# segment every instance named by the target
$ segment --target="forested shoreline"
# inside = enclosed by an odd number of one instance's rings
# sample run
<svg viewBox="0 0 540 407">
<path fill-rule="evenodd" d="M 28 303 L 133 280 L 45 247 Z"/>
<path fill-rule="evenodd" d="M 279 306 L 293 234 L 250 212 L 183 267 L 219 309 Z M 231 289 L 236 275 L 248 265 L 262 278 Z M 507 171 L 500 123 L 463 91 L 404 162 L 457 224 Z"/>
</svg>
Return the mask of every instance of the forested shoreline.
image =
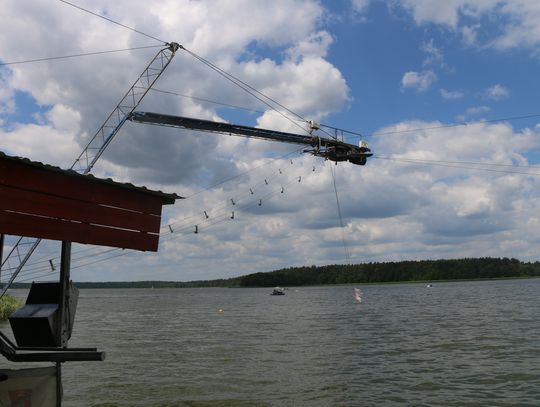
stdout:
<svg viewBox="0 0 540 407">
<path fill-rule="evenodd" d="M 336 265 L 289 268 L 266 273 L 256 273 L 240 277 L 240 286 L 250 287 L 283 285 L 288 286 L 363 283 L 378 283 L 401 282 L 455 280 L 462 280 L 535 277 L 540 276 L 540 262 L 530 263 L 521 262 L 517 259 L 499 258 L 476 258 L 472 259 L 432 260 L 355 264 L 357 265 Z"/>
<path fill-rule="evenodd" d="M 187 282 L 173 281 L 96 282 L 75 282 L 79 288 L 178 288 L 201 287 L 254 287 L 299 286 L 339 284 L 353 284 L 428 281 L 491 279 L 500 278 L 521 278 L 540 277 L 540 262 L 528 263 L 515 259 L 503 258 L 465 258 L 465 259 L 408 261 L 319 266 L 293 267 L 267 272 L 260 272 L 233 278 L 225 279 L 191 281 Z M 27 288 L 30 284 L 14 284 L 14 288 Z"/>
</svg>

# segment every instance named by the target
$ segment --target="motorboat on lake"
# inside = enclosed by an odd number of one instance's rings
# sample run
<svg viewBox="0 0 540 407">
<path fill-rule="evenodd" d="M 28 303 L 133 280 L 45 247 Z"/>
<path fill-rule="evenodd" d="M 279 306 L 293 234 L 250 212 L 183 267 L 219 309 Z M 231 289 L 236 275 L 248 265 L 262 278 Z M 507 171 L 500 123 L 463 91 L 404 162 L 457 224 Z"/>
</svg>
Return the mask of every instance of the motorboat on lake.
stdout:
<svg viewBox="0 0 540 407">
<path fill-rule="evenodd" d="M 280 287 L 275 287 L 270 295 L 285 295 L 284 289 Z"/>
</svg>

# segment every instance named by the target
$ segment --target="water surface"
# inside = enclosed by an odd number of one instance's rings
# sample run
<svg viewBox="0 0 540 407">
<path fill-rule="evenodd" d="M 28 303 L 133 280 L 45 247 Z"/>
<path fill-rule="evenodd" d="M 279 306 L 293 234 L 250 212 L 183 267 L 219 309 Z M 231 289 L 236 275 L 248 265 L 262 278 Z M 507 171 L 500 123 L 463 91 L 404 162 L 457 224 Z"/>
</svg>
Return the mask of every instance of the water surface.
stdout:
<svg viewBox="0 0 540 407">
<path fill-rule="evenodd" d="M 363 285 L 363 303 L 355 304 L 352 286 L 338 286 L 288 289 L 285 296 L 270 296 L 271 289 L 225 289 L 81 290 L 74 332 L 70 346 L 95 346 L 107 353 L 105 362 L 68 363 L 64 365 L 65 406 L 369 406 L 392 405 L 440 406 L 540 406 L 540 279 L 522 280 L 438 283 L 429 288 L 424 284 Z"/>
</svg>

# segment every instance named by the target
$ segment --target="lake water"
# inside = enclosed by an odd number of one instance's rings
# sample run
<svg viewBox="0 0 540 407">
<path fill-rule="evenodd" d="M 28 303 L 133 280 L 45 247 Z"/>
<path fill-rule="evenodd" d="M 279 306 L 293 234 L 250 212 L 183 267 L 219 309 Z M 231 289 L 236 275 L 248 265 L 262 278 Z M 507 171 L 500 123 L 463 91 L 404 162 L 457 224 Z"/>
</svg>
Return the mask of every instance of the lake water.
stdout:
<svg viewBox="0 0 540 407">
<path fill-rule="evenodd" d="M 225 289 L 81 290 L 71 347 L 95 346 L 107 353 L 105 362 L 67 363 L 64 367 L 64 406 L 214 406 L 385 406 L 400 405 L 425 406 L 540 406 L 540 279 L 521 280 L 435 283 L 431 289 L 422 284 L 363 285 L 363 303 L 354 303 L 353 286 L 338 286 L 288 289 L 285 296 L 269 296 L 271 289 Z"/>
</svg>

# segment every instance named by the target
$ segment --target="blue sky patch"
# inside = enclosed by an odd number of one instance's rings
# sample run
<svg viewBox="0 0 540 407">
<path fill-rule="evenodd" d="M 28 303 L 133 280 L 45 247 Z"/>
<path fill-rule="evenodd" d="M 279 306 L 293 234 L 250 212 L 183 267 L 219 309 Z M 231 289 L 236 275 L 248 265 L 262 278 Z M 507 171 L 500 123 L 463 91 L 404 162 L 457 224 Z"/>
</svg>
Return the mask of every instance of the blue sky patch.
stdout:
<svg viewBox="0 0 540 407">
<path fill-rule="evenodd" d="M 15 110 L 3 116 L 4 121 L 3 128 L 9 128 L 18 123 L 22 124 L 41 123 L 43 115 L 52 107 L 50 106 L 41 106 L 36 101 L 29 93 L 21 91 L 16 91 L 14 95 Z"/>
</svg>

